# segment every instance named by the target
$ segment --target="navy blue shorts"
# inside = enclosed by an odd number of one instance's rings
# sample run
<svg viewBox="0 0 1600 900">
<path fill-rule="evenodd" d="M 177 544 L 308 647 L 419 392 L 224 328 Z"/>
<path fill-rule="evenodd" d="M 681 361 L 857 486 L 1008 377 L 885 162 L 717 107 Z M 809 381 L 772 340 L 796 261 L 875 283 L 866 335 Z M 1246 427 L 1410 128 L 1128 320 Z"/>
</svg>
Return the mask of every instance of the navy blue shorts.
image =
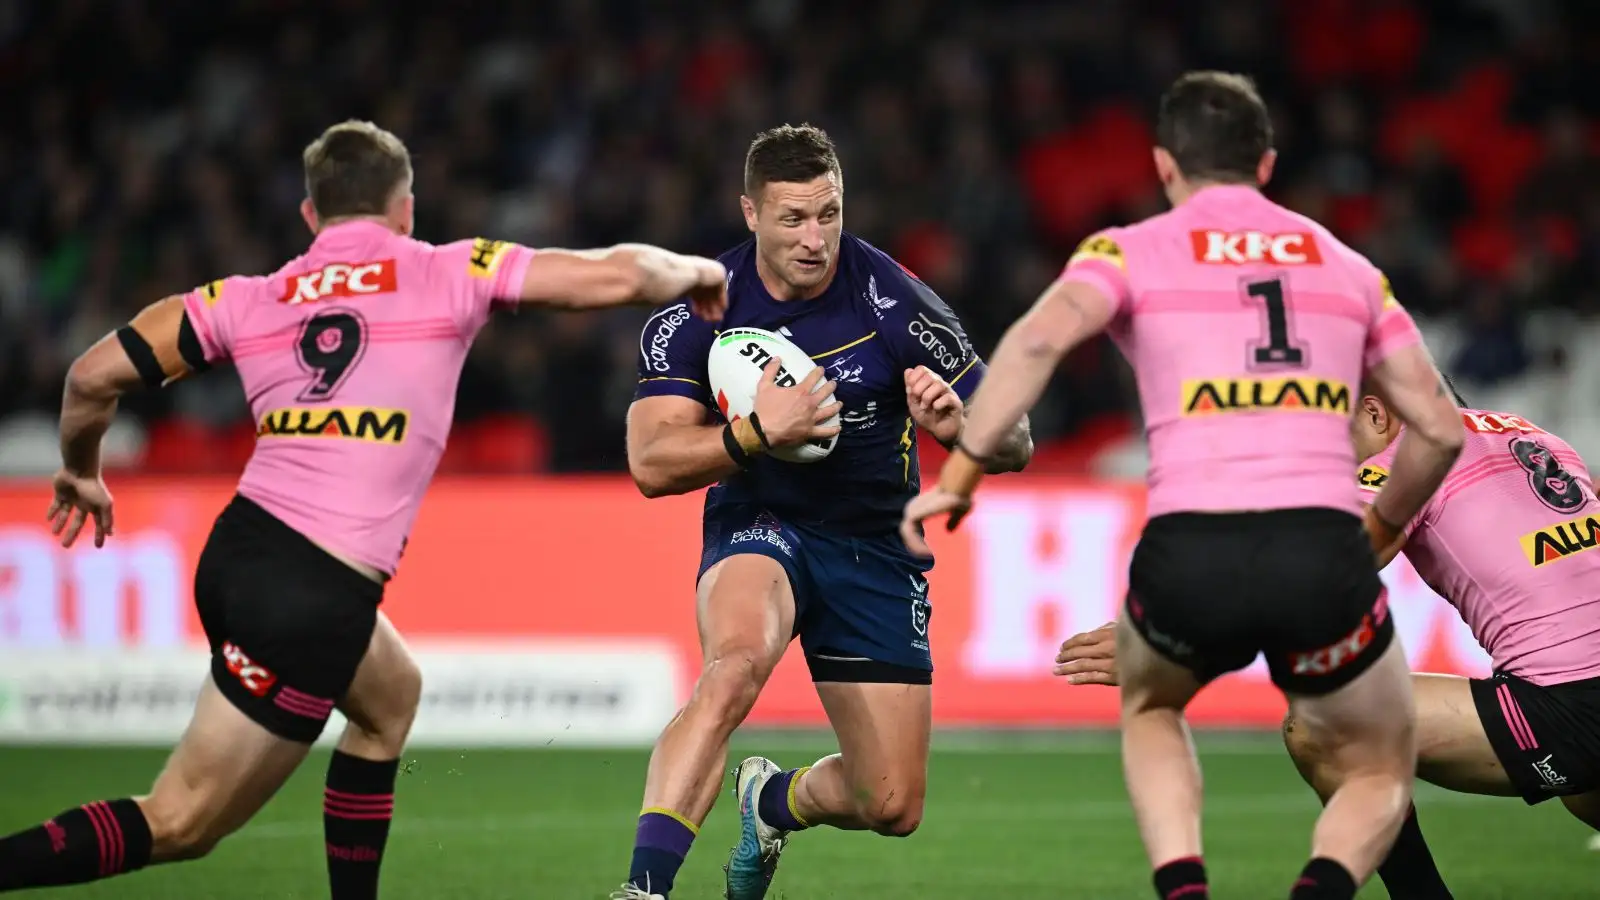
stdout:
<svg viewBox="0 0 1600 900">
<path fill-rule="evenodd" d="M 913 556 L 897 534 L 865 536 L 840 535 L 786 522 L 757 507 L 735 506 L 709 512 L 704 521 L 703 553 L 696 579 L 724 559 L 741 554 L 757 554 L 776 560 L 786 571 L 796 602 L 795 635 L 799 637 L 814 681 L 857 683 L 875 682 L 930 684 L 933 669 L 928 636 L 931 609 L 926 575 L 933 561 Z"/>
</svg>

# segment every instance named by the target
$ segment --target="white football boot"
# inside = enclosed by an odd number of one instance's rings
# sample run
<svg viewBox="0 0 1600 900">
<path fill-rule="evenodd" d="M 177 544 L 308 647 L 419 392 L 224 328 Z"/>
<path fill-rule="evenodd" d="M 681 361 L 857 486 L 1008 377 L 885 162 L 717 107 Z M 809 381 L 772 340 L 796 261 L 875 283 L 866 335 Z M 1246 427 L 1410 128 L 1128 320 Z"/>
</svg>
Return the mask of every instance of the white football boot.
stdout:
<svg viewBox="0 0 1600 900">
<path fill-rule="evenodd" d="M 611 894 L 609 900 L 668 900 L 664 895 L 647 893 L 642 889 L 632 884 L 628 884 Z"/>
</svg>

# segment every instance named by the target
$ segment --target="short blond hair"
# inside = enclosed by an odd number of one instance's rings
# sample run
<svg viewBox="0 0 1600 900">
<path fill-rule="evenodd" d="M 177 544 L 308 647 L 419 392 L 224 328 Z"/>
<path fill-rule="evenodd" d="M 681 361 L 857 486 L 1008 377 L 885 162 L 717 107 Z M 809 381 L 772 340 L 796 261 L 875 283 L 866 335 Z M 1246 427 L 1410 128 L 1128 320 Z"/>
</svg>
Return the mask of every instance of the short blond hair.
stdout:
<svg viewBox="0 0 1600 900">
<path fill-rule="evenodd" d="M 370 122 L 351 119 L 331 126 L 304 149 L 303 158 L 307 194 L 320 219 L 329 219 L 351 216 L 384 214 L 396 193 L 409 187 L 412 179 L 412 168 L 408 149 L 398 137 Z"/>
</svg>

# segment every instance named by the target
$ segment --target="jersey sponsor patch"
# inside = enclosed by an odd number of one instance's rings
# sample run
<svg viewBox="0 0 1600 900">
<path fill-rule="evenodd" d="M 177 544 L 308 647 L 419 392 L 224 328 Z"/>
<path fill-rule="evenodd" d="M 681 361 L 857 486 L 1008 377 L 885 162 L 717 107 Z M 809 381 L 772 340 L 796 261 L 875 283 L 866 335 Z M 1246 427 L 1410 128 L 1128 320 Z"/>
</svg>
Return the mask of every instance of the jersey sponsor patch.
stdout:
<svg viewBox="0 0 1600 900">
<path fill-rule="evenodd" d="M 959 372 L 970 355 L 970 351 L 963 339 L 952 329 L 919 312 L 908 324 L 907 330 L 912 339 L 930 354 L 947 379 Z"/>
<path fill-rule="evenodd" d="M 258 422 L 258 438 L 340 438 L 387 444 L 401 444 L 406 436 L 409 416 L 406 410 L 357 407 L 340 407 L 318 408 L 291 407 L 272 410 L 264 414 Z"/>
<path fill-rule="evenodd" d="M 509 242 L 477 238 L 473 242 L 468 262 L 468 272 L 474 278 L 493 278 L 500 264 L 512 246 Z"/>
<path fill-rule="evenodd" d="M 669 352 L 672 339 L 679 329 L 692 318 L 688 305 L 684 303 L 677 303 L 657 311 L 648 319 L 640 337 L 640 354 L 645 366 L 651 371 L 659 373 L 669 373 L 672 367 Z"/>
<path fill-rule="evenodd" d="M 1362 465 L 1358 472 L 1358 487 L 1374 492 L 1381 491 L 1389 476 L 1389 470 L 1383 467 L 1374 465 Z"/>
<path fill-rule="evenodd" d="M 1268 233 L 1250 230 L 1233 232 L 1213 230 L 1196 230 L 1191 232 L 1191 241 L 1195 260 L 1200 263 L 1228 265 L 1261 264 L 1273 264 L 1289 266 L 1321 265 L 1323 260 L 1314 236 L 1308 232 Z"/>
<path fill-rule="evenodd" d="M 1527 433 L 1544 433 L 1543 430 L 1517 415 L 1501 413 L 1462 412 L 1465 427 L 1473 432 L 1492 434 Z"/>
<path fill-rule="evenodd" d="M 1567 520 L 1525 535 L 1520 540 L 1525 555 L 1531 565 L 1536 568 L 1571 557 L 1600 545 L 1600 516 L 1588 515 Z"/>
<path fill-rule="evenodd" d="M 288 277 L 280 302 L 291 305 L 319 302 L 331 299 L 347 299 L 384 293 L 391 293 L 397 291 L 397 277 L 394 259 L 354 263 L 333 263 L 314 271 Z"/>
<path fill-rule="evenodd" d="M 214 307 L 223 298 L 224 280 L 219 279 L 208 283 L 197 290 L 207 307 Z"/>
<path fill-rule="evenodd" d="M 1348 385 L 1335 381 L 1305 377 L 1276 377 L 1270 378 L 1192 379 L 1183 382 L 1183 417 L 1246 411 L 1303 411 L 1350 415 L 1351 390 Z"/>
<path fill-rule="evenodd" d="M 1399 308 L 1400 304 L 1394 294 L 1391 283 L 1387 275 L 1380 272 L 1380 284 L 1383 297 L 1383 309 L 1386 310 L 1394 308 Z"/>
<path fill-rule="evenodd" d="M 1110 263 L 1120 268 L 1126 269 L 1124 254 L 1119 244 L 1111 237 L 1102 233 L 1090 236 L 1081 243 L 1069 259 L 1068 266 L 1083 262 L 1097 260 Z"/>
</svg>

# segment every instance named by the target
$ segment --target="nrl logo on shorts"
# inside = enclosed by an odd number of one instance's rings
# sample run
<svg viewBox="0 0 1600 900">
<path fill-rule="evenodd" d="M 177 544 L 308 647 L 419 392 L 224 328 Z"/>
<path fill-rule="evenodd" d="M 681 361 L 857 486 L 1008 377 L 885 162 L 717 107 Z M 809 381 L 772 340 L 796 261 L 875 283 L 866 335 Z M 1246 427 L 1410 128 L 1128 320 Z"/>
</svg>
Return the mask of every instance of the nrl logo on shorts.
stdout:
<svg viewBox="0 0 1600 900">
<path fill-rule="evenodd" d="M 910 579 L 914 595 L 912 599 L 912 625 L 914 630 L 919 636 L 926 637 L 931 609 L 931 605 L 927 599 L 928 585 L 927 579 L 913 574 Z"/>
</svg>

